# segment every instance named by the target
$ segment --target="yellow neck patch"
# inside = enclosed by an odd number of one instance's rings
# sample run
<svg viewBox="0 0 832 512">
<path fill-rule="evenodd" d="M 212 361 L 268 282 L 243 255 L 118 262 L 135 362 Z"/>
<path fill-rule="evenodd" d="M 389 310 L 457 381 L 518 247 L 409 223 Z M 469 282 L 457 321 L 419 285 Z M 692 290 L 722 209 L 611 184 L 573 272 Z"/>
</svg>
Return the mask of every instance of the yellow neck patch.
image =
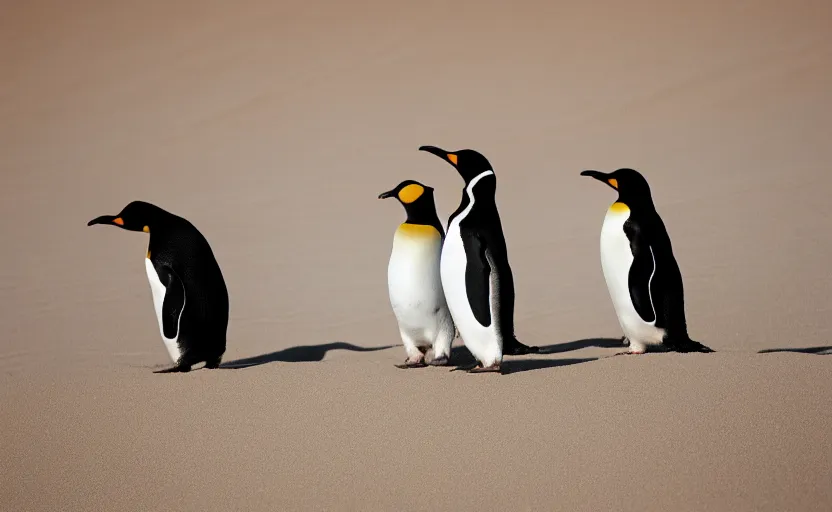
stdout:
<svg viewBox="0 0 832 512">
<path fill-rule="evenodd" d="M 438 237 L 440 234 L 435 227 L 428 225 L 404 223 L 399 226 L 398 231 L 401 233 L 411 237 Z"/>
<path fill-rule="evenodd" d="M 629 207 L 625 204 L 620 202 L 614 202 L 609 208 L 610 211 L 616 213 L 626 213 L 630 211 Z"/>
<path fill-rule="evenodd" d="M 399 199 L 402 203 L 407 204 L 413 203 L 415 201 L 424 194 L 424 188 L 417 184 L 410 184 L 401 189 L 398 194 Z"/>
</svg>

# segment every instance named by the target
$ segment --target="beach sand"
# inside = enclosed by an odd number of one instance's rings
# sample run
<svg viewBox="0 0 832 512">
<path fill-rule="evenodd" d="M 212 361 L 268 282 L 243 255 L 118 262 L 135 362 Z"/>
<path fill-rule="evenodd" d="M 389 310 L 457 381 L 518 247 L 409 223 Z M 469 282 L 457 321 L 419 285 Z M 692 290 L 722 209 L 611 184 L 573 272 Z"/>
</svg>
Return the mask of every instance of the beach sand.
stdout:
<svg viewBox="0 0 832 512">
<path fill-rule="evenodd" d="M 0 327 L 0 510 L 474 510 L 767 511 L 832 509 L 832 283 L 830 275 L 832 162 L 832 4 L 825 1 L 705 1 L 475 2 L 172 1 L 8 0 L 0 17 Z M 387 296 L 386 269 L 395 228 L 404 219 L 401 206 L 376 197 L 406 178 L 433 185 L 443 223 L 459 203 L 463 182 L 450 165 L 417 150 L 420 145 L 478 149 L 495 165 L 498 201 L 516 285 L 516 329 L 519 340 L 545 348 L 545 354 L 506 358 L 507 375 L 471 375 L 442 368 L 399 371 L 404 354 Z M 600 270 L 598 233 L 614 191 L 578 174 L 585 169 L 612 170 L 632 166 L 646 175 L 683 272 L 690 334 L 718 352 L 614 357 L 621 332 Z M 169 364 L 156 324 L 143 262 L 147 235 L 85 224 L 98 215 L 116 213 L 134 198 L 149 201 L 191 220 L 208 238 L 226 277 L 232 306 L 225 369 L 160 375 L 151 371 Z M 469 358 L 461 344 L 453 354 L 459 362 Z"/>
</svg>

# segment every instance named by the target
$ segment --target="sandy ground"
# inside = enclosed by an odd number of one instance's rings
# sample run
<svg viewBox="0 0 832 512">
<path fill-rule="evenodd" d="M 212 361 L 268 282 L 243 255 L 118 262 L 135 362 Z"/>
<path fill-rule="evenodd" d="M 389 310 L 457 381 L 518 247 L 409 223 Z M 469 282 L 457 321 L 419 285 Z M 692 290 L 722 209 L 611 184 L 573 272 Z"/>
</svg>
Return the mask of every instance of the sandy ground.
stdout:
<svg viewBox="0 0 832 512">
<path fill-rule="evenodd" d="M 112 1 L 3 0 L 0 18 L 0 326 L 0 510 L 714 510 L 737 511 L 830 510 L 832 503 L 832 353 L 830 166 L 832 159 L 832 4 L 826 1 L 779 1 L 414 2 L 350 1 Z M 508 375 L 470 375 L 445 369 L 397 370 L 404 355 L 386 295 L 386 266 L 401 207 L 375 197 L 407 177 L 433 185 L 443 221 L 457 206 L 463 181 L 448 165 L 416 149 L 424 144 L 481 150 L 496 167 L 499 203 L 516 281 L 518 338 L 546 348 L 546 354 L 507 359 Z M 611 357 L 620 332 L 601 273 L 597 248 L 601 221 L 614 192 L 578 174 L 585 168 L 608 170 L 628 165 L 644 171 L 671 235 L 685 281 L 690 332 L 718 353 Z M 84 225 L 92 217 L 117 212 L 132 199 L 148 200 L 192 220 L 209 239 L 226 276 L 232 305 L 226 361 L 245 367 L 159 376 L 151 370 L 168 363 L 156 325 L 143 263 L 147 235 Z"/>
</svg>

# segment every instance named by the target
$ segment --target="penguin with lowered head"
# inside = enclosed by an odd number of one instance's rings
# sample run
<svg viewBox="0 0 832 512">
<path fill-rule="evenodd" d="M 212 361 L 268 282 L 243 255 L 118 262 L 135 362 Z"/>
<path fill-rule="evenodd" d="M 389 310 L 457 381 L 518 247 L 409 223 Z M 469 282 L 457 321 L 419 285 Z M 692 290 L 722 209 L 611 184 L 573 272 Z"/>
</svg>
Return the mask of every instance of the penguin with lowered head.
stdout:
<svg viewBox="0 0 832 512">
<path fill-rule="evenodd" d="M 145 260 L 145 265 L 162 340 L 173 363 L 171 367 L 154 373 L 189 372 L 193 365 L 204 362 L 206 368 L 213 369 L 219 366 L 226 347 L 226 338 L 229 315 L 229 298 L 223 275 L 208 242 L 195 226 L 185 219 L 147 202 L 133 200 L 118 215 L 104 215 L 89 221 L 88 226 L 99 224 L 115 226 L 130 231 L 149 233 L 149 243 Z"/>
</svg>

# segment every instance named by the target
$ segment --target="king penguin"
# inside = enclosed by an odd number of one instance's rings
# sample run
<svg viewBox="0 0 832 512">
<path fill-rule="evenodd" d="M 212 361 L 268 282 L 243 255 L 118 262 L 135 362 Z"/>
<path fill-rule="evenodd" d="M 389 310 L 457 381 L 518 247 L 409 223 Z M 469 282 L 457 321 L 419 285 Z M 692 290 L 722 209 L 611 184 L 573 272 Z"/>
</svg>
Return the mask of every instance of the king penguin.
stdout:
<svg viewBox="0 0 832 512">
<path fill-rule="evenodd" d="M 149 233 L 149 242 L 145 263 L 161 337 L 174 366 L 154 373 L 188 372 L 194 364 L 205 362 L 205 368 L 218 368 L 226 348 L 226 337 L 229 314 L 229 299 L 223 276 L 211 248 L 203 235 L 188 221 L 147 202 L 132 201 L 117 216 L 105 215 L 89 221 L 88 227 L 96 224 L 113 225 L 125 230 Z"/>
<path fill-rule="evenodd" d="M 600 250 L 602 269 L 616 314 L 625 336 L 624 343 L 629 345 L 629 351 L 621 354 L 642 354 L 648 351 L 713 352 L 710 348 L 690 339 L 687 331 L 682 276 L 672 250 L 670 239 L 663 222 L 655 208 L 648 183 L 638 171 L 626 167 L 610 173 L 589 170 L 581 172 L 581 176 L 589 176 L 606 184 L 618 192 L 618 199 L 608 209 L 601 229 Z"/>
<path fill-rule="evenodd" d="M 444 231 L 436 212 L 434 197 L 434 189 L 414 180 L 406 180 L 393 189 L 378 195 L 379 199 L 394 197 L 401 203 L 407 216 L 406 221 L 399 226 L 394 235 L 393 246 L 388 266 L 388 289 L 390 302 L 397 320 L 401 337 L 407 356 L 405 363 L 396 367 L 403 368 L 425 367 L 425 355 L 432 347 L 432 356 L 428 361 L 429 365 L 438 366 L 448 365 L 450 358 L 451 345 L 455 335 L 455 327 L 445 299 L 440 276 L 440 260 Z"/>
<path fill-rule="evenodd" d="M 490 162 L 477 151 L 467 149 L 451 152 L 432 146 L 421 146 L 420 150 L 434 154 L 452 165 L 458 172 L 465 182 L 461 203 L 448 220 L 448 231 L 441 255 L 441 279 L 450 311 L 461 338 L 480 364 L 469 372 L 500 372 L 503 355 L 519 355 L 539 351 L 538 347 L 529 347 L 519 342 L 514 335 L 514 306 L 515 302 L 513 278 L 507 255 L 507 249 L 496 204 L 496 178 Z"/>
</svg>

